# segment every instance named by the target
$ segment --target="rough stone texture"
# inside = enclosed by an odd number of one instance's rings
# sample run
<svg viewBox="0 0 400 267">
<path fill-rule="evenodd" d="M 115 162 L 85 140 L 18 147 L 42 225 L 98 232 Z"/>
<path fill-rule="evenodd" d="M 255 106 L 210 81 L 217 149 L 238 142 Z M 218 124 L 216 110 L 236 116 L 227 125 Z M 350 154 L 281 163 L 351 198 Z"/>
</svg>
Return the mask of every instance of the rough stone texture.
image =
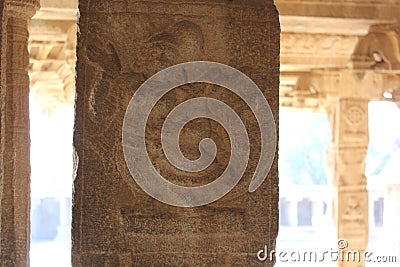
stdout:
<svg viewBox="0 0 400 267">
<path fill-rule="evenodd" d="M 0 156 L 1 212 L 1 227 L 0 238 L 1 242 L 0 261 L 0 266 L 29 266 L 29 238 L 30 228 L 29 221 L 30 191 L 29 128 L 29 79 L 27 71 L 29 60 L 27 47 L 28 41 L 28 31 L 27 27 L 28 21 L 34 14 L 39 5 L 39 1 L 33 0 L 26 1 L 18 0 L 4 1 L 4 8 L 2 13 L 1 72 L 1 152 Z"/>
<path fill-rule="evenodd" d="M 3 92 L 5 88 L 5 55 L 6 55 L 3 42 L 5 41 L 2 34 L 0 34 L 0 92 Z M 1 250 L 2 252 L 2 229 L 1 225 L 2 219 L 2 203 L 3 181 L 3 176 L 1 173 L 0 180 L 0 256 L 2 255 Z M 4 0 L 0 0 L 0 10 L 1 28 L 1 32 L 3 33 L 5 24 L 4 21 L 4 16 L 3 12 L 4 8 Z M 2 169 L 3 163 L 3 157 L 0 157 L 0 165 Z M 2 125 L 2 116 L 0 115 L 0 125 Z M 0 132 L 0 140 L 2 140 L 2 132 Z M 3 108 L 1 105 L 1 113 L 3 113 Z"/>
<path fill-rule="evenodd" d="M 187 99 L 199 96 L 215 97 L 231 106 L 243 120 L 250 135 L 251 149 L 250 160 L 244 176 L 237 186 L 222 199 L 209 205 L 196 208 L 179 208 L 166 205 L 151 198 L 138 187 L 130 175 L 123 156 L 121 138 L 125 110 L 135 91 L 147 78 L 166 67 L 187 61 L 204 60 L 220 62 L 241 70 L 256 82 L 267 98 L 277 123 L 278 119 L 279 53 L 279 26 L 278 15 L 272 1 L 260 0 L 213 1 L 209 0 L 193 1 L 112 1 L 100 0 L 96 1 L 80 1 L 80 31 L 78 45 L 76 121 L 74 143 L 79 161 L 77 168 L 73 209 L 73 237 L 72 260 L 74 266 L 238 266 L 273 266 L 270 262 L 260 263 L 255 254 L 266 245 L 273 250 L 278 230 L 278 187 L 277 156 L 270 173 L 263 185 L 253 193 L 248 193 L 248 185 L 258 162 L 260 139 L 257 123 L 249 108 L 236 96 L 225 89 L 199 84 L 180 87 L 169 93 L 156 105 L 148 121 L 146 137 L 148 151 L 155 167 L 165 177 L 172 182 L 189 186 L 208 183 L 219 176 L 229 160 L 230 143 L 226 132 L 215 123 L 205 119 L 200 119 L 190 123 L 182 133 L 180 143 L 184 154 L 189 158 L 194 159 L 199 156 L 197 149 L 199 140 L 210 136 L 218 146 L 217 160 L 208 170 L 194 174 L 183 173 L 170 166 L 160 148 L 160 128 L 166 115 L 178 104 Z"/>
</svg>

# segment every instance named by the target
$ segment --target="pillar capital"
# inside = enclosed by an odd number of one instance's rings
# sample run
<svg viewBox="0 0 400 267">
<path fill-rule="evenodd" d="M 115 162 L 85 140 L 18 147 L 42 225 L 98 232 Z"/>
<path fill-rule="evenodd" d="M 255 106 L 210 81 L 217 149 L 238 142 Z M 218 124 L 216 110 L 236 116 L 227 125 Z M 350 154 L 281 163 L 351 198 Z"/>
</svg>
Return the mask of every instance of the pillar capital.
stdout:
<svg viewBox="0 0 400 267">
<path fill-rule="evenodd" d="M 5 9 L 7 13 L 7 17 L 20 18 L 27 20 L 29 20 L 36 12 L 40 7 L 40 0 L 5 0 Z"/>
</svg>

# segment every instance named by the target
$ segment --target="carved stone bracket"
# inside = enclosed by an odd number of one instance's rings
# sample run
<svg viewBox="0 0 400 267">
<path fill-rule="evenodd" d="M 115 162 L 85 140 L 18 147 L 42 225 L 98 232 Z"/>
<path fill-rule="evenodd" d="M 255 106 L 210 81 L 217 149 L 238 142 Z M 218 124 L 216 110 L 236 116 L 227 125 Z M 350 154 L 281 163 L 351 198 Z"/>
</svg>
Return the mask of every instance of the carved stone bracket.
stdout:
<svg viewBox="0 0 400 267">
<path fill-rule="evenodd" d="M 361 38 L 353 54 L 352 60 L 354 69 L 369 69 L 393 71 L 400 71 L 400 24 L 393 25 L 376 25 L 372 27 L 367 35 Z"/>
<path fill-rule="evenodd" d="M 358 41 L 358 36 L 354 35 L 328 34 L 295 33 L 294 33 L 290 32 L 281 34 L 281 70 L 286 71 L 308 71 L 314 68 L 328 67 L 333 68 L 341 67 L 343 68 L 347 66 L 353 51 Z"/>
</svg>

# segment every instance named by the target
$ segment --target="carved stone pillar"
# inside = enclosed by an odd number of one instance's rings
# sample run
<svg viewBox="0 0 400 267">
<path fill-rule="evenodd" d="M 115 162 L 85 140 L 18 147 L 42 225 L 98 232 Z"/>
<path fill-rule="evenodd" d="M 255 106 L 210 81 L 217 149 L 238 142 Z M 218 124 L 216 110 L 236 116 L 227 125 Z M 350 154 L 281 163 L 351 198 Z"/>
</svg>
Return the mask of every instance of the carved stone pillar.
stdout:
<svg viewBox="0 0 400 267">
<path fill-rule="evenodd" d="M 1 53 L 2 59 L 1 73 L 2 77 L 1 98 L 1 185 L 1 243 L 0 266 L 29 266 L 30 215 L 30 159 L 29 148 L 30 144 L 29 131 L 29 79 L 27 70 L 29 65 L 28 44 L 28 22 L 39 7 L 39 0 L 5 0 L 4 5 L 2 27 L 2 49 Z"/>
<path fill-rule="evenodd" d="M 7 42 L 5 42 L 6 38 L 3 38 L 3 34 L 5 27 L 3 22 L 4 12 L 4 0 L 0 0 L 0 17 L 1 25 L 0 44 L 0 93 L 1 91 L 0 97 L 1 101 L 0 102 L 2 108 L 3 104 L 3 100 L 2 93 L 5 89 L 5 79 L 6 51 L 5 47 Z M 2 203 L 3 181 L 3 174 L 1 171 L 0 176 L 0 257 L 2 254 L 2 229 L 1 225 L 2 221 L 1 217 L 2 217 Z M 2 128 L 3 122 L 3 116 L 0 112 L 0 130 L 1 128 L 0 136 L 1 144 L 2 144 L 3 126 Z M 3 164 L 3 157 L 0 157 L 0 166 L 2 170 Z"/>
<path fill-rule="evenodd" d="M 179 139 L 179 145 L 185 155 L 192 160 L 199 158 L 199 142 L 207 136 L 215 141 L 218 150 L 216 160 L 204 171 L 193 173 L 185 172 L 176 168 L 169 163 L 161 146 L 161 129 L 166 117 L 176 107 L 187 100 L 207 96 L 221 101 L 232 107 L 242 120 L 248 132 L 252 150 L 246 171 L 237 186 L 216 202 L 196 207 L 179 207 L 165 204 L 151 197 L 132 178 L 150 179 L 149 175 L 131 175 L 124 157 L 122 133 L 125 112 L 132 97 L 138 89 L 149 77 L 170 66 L 189 61 L 212 61 L 222 63 L 240 70 L 254 80 L 268 101 L 275 119 L 278 119 L 279 55 L 279 17 L 272 0 L 239 0 L 233 1 L 187 0 L 162 1 L 158 0 L 130 1 L 100 1 L 80 1 L 79 35 L 77 53 L 77 95 L 74 143 L 78 158 L 77 174 L 74 184 L 72 235 L 72 261 L 74 266 L 271 266 L 274 260 L 267 259 L 263 262 L 257 259 L 257 252 L 267 245 L 270 250 L 274 249 L 278 228 L 278 185 L 277 156 L 267 178 L 260 188 L 250 194 L 249 185 L 260 155 L 261 136 L 257 121 L 252 111 L 237 95 L 222 87 L 200 83 L 188 84 L 176 88 L 163 96 L 153 109 L 148 119 L 145 136 L 148 154 L 155 170 L 171 183 L 191 187 L 210 184 L 224 172 L 230 159 L 230 143 L 228 133 L 215 121 L 202 118 L 191 122 L 185 126 Z M 130 128 L 132 133 L 140 132 L 140 126 L 134 125 Z M 137 158 L 134 165 L 142 167 L 141 158 Z M 220 110 L 215 110 L 219 118 L 226 115 Z M 171 190 L 163 190 L 162 194 L 175 195 Z M 142 101 L 143 108 L 148 107 L 147 101 Z M 190 74 L 182 69 L 181 75 Z M 156 92 L 154 87 L 146 92 Z M 216 70 L 215 75 L 224 74 Z"/>
<path fill-rule="evenodd" d="M 348 244 L 342 242 L 338 247 L 344 251 L 349 250 L 365 251 L 368 241 L 368 195 L 366 187 L 365 166 L 364 160 L 366 156 L 368 144 L 368 100 L 362 99 L 342 98 L 344 99 L 331 100 L 328 109 L 332 130 L 332 143 L 328 154 L 331 169 L 333 192 L 333 216 L 336 227 L 337 235 L 338 240 L 346 240 Z M 364 266 L 363 262 L 353 261 L 351 257 L 350 261 L 339 259 L 338 266 Z"/>
</svg>

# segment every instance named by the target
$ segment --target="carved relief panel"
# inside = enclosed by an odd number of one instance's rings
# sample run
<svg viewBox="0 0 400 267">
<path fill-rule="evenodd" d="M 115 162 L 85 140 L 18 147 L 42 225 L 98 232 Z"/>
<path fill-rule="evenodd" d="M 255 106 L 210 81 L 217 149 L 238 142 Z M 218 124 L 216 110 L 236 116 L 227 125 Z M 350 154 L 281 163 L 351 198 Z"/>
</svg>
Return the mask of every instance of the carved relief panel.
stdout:
<svg viewBox="0 0 400 267">
<path fill-rule="evenodd" d="M 156 104 L 147 120 L 146 133 L 146 149 L 155 169 L 167 180 L 175 184 L 187 186 L 200 186 L 212 182 L 223 172 L 229 161 L 231 144 L 226 131 L 215 121 L 201 118 L 189 122 L 180 134 L 180 147 L 185 157 L 192 160 L 199 158 L 198 144 L 204 138 L 211 138 L 216 143 L 218 150 L 215 160 L 206 170 L 196 173 L 189 173 L 178 170 L 168 162 L 161 145 L 161 128 L 166 117 L 176 106 L 189 99 L 204 96 L 220 100 L 234 109 L 245 125 L 249 135 L 251 149 L 249 162 L 242 179 L 232 191 L 220 200 L 209 205 L 195 208 L 178 208 L 161 203 L 147 195 L 133 180 L 126 165 L 122 148 L 122 130 L 124 115 L 129 102 L 140 85 L 157 72 L 173 65 L 190 61 L 214 61 L 231 66 L 248 75 L 260 88 L 268 101 L 276 121 L 278 116 L 279 38 L 279 26 L 277 13 L 272 1 L 170 1 L 80 1 L 80 33 L 78 42 L 77 89 L 77 111 L 74 143 L 79 161 L 75 183 L 73 218 L 73 265 L 110 264 L 148 266 L 254 266 L 266 264 L 258 261 L 256 253 L 266 245 L 273 248 L 278 226 L 278 196 L 277 161 L 273 163 L 272 171 L 260 189 L 250 195 L 248 187 L 260 154 L 260 133 L 256 119 L 249 108 L 238 96 L 223 87 L 201 83 L 187 84 L 176 88 L 167 94 Z"/>
</svg>

